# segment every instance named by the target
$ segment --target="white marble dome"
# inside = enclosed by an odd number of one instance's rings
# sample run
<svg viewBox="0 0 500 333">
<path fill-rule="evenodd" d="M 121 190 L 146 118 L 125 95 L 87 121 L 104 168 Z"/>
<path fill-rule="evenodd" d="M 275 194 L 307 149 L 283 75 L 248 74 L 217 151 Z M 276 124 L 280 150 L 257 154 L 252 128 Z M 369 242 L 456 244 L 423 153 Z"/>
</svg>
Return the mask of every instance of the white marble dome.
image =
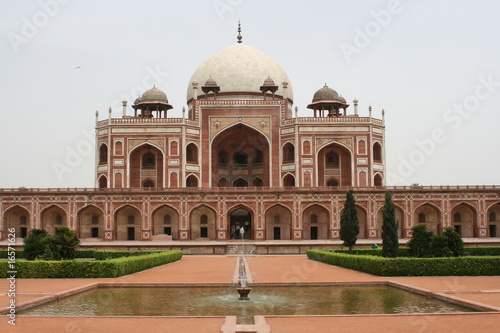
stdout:
<svg viewBox="0 0 500 333">
<path fill-rule="evenodd" d="M 283 96 L 283 82 L 288 82 L 287 95 L 289 99 L 293 100 L 293 90 L 289 79 L 285 71 L 270 57 L 264 53 L 252 47 L 242 43 L 238 43 L 228 47 L 216 53 L 203 62 L 197 69 L 192 76 L 189 82 L 187 92 L 187 101 L 194 97 L 192 85 L 194 81 L 198 83 L 198 96 L 204 93 L 200 89 L 206 81 L 212 77 L 220 88 L 220 94 L 228 92 L 234 93 L 239 92 L 243 93 L 252 92 L 261 94 L 260 87 L 269 76 L 279 87 L 275 95 Z"/>
</svg>

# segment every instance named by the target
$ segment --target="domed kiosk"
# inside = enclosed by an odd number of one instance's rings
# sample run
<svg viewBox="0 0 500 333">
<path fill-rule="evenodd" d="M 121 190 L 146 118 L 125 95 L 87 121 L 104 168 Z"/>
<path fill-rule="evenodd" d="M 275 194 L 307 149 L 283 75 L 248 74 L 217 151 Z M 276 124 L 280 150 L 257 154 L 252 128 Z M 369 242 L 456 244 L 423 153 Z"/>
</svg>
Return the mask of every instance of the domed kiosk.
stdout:
<svg viewBox="0 0 500 333">
<path fill-rule="evenodd" d="M 314 110 L 314 115 L 316 118 L 316 113 L 318 110 L 320 118 L 321 117 L 325 116 L 325 111 L 329 111 L 328 112 L 327 116 L 340 116 L 340 110 L 343 109 L 344 111 L 344 115 L 346 115 L 346 110 L 349 105 L 347 104 L 345 99 L 341 96 L 333 89 L 329 87 L 325 84 L 323 87 L 316 91 L 312 99 L 312 103 L 306 107 Z"/>
<path fill-rule="evenodd" d="M 135 100 L 132 106 L 135 111 L 135 115 L 144 118 L 153 118 L 153 112 L 157 112 L 157 117 L 160 118 L 163 111 L 164 113 L 164 117 L 167 118 L 167 110 L 172 109 L 172 105 L 169 104 L 167 96 L 164 92 L 154 86 L 152 88 L 143 93 L 143 95 Z M 141 111 L 138 113 L 137 111 Z"/>
</svg>

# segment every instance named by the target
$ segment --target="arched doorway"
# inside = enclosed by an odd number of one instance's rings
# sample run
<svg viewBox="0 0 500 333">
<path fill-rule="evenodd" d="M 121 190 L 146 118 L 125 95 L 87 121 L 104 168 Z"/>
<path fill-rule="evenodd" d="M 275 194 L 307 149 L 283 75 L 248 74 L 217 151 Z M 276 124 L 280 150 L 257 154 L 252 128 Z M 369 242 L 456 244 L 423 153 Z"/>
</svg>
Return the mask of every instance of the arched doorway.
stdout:
<svg viewBox="0 0 500 333">
<path fill-rule="evenodd" d="M 191 227 L 191 240 L 201 239 L 217 240 L 216 223 L 216 215 L 215 211 L 211 208 L 204 205 L 194 209 L 191 213 L 190 217 Z"/>
<path fill-rule="evenodd" d="M 178 230 L 178 226 L 179 216 L 176 210 L 171 207 L 165 205 L 160 207 L 153 212 L 153 240 L 154 236 L 163 235 L 167 235 L 172 237 L 172 240 L 176 240 L 179 239 Z"/>
<path fill-rule="evenodd" d="M 6 210 L 3 217 L 4 223 L 4 230 L 7 230 L 11 228 L 15 228 L 15 238 L 25 238 L 28 234 L 31 229 L 30 223 L 31 219 L 30 213 L 25 208 L 16 205 Z"/>
<path fill-rule="evenodd" d="M 247 187 L 253 178 L 259 177 L 263 182 L 262 186 L 268 186 L 270 182 L 269 175 L 269 143 L 265 136 L 254 129 L 242 124 L 238 124 L 224 130 L 215 137 L 211 146 L 212 154 L 213 158 L 211 164 L 211 184 L 217 184 L 221 178 L 226 178 L 231 186 L 239 186 L 243 184 L 242 182 L 234 182 L 239 179 L 244 179 Z"/>
<path fill-rule="evenodd" d="M 95 238 L 104 239 L 104 215 L 102 210 L 94 206 L 86 206 L 78 212 L 79 236 L 81 239 L 90 238 Z"/>
<path fill-rule="evenodd" d="M 289 209 L 283 206 L 279 205 L 275 205 L 267 210 L 265 214 L 266 228 L 266 239 L 271 240 L 291 240 L 291 233 L 292 215 Z"/>
<path fill-rule="evenodd" d="M 313 205 L 304 210 L 302 219 L 303 223 L 303 239 L 309 239 L 313 240 L 318 239 L 328 239 L 328 227 L 330 216 L 328 211 L 323 207 L 319 205 Z"/>
<path fill-rule="evenodd" d="M 477 217 L 476 210 L 471 206 L 467 204 L 463 203 L 454 207 L 451 212 L 451 224 L 460 235 L 465 238 L 477 237 L 478 232 L 477 223 Z"/>
<path fill-rule="evenodd" d="M 52 206 L 42 211 L 41 215 L 42 229 L 45 229 L 49 235 L 56 235 L 56 228 L 61 227 L 67 227 L 67 216 L 65 211 L 61 207 L 57 206 Z"/>
<path fill-rule="evenodd" d="M 488 210 L 487 214 L 488 226 L 488 236 L 491 237 L 500 237 L 500 203 L 499 203 L 492 205 Z"/>
<path fill-rule="evenodd" d="M 241 239 L 241 227 L 244 230 L 243 235 L 243 239 L 253 239 L 253 232 L 252 215 L 250 211 L 242 207 L 230 211 L 229 218 L 230 223 L 229 227 L 230 233 L 230 239 Z"/>
<path fill-rule="evenodd" d="M 116 229 L 115 228 L 116 236 L 116 240 L 140 240 L 141 224 L 141 214 L 139 210 L 134 207 L 128 205 L 121 208 L 117 211 L 115 215 Z"/>
<path fill-rule="evenodd" d="M 435 234 L 440 234 L 442 230 L 441 220 L 440 215 L 441 217 L 440 211 L 434 206 L 430 204 L 426 203 L 416 208 L 414 212 L 414 225 L 422 225 L 426 226 L 426 230 L 434 233 Z"/>
</svg>

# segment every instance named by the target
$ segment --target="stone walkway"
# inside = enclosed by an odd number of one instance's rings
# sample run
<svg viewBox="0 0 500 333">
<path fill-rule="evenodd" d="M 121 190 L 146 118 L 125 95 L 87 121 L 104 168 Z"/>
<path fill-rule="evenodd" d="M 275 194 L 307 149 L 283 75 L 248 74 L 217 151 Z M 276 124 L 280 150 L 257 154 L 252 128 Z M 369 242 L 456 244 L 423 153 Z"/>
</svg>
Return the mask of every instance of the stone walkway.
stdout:
<svg viewBox="0 0 500 333">
<path fill-rule="evenodd" d="M 16 326 L 8 325 L 8 317 L 2 316 L 0 320 L 0 332 L 60 332 L 75 333 L 102 332 L 111 333 L 146 332 L 199 333 L 218 332 L 283 332 L 292 333 L 351 332 L 489 332 L 500 332 L 500 312 L 492 312 L 484 313 L 404 315 L 301 316 L 269 316 L 256 318 L 255 325 L 236 325 L 234 317 L 41 317 L 17 315 Z M 276 284 L 345 283 L 358 282 L 362 283 L 390 281 L 481 304 L 494 310 L 500 311 L 500 277 L 402 277 L 382 278 L 308 260 L 303 254 L 295 256 L 248 256 L 247 261 L 254 283 Z M 230 284 L 233 279 L 237 260 L 237 256 L 184 256 L 180 261 L 115 279 L 17 279 L 16 284 L 16 303 L 19 307 L 24 303 L 66 295 L 84 287 L 92 288 L 97 282 L 116 285 L 152 284 L 223 285 Z M 9 303 L 9 280 L 0 280 L 0 305 L 3 310 Z"/>
</svg>

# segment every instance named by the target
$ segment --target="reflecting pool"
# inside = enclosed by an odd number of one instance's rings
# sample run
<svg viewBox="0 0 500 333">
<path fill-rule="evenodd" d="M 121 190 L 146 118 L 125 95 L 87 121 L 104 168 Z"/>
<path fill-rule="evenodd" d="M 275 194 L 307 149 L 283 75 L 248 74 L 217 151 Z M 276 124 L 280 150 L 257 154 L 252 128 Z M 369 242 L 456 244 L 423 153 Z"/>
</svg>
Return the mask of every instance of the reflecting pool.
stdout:
<svg viewBox="0 0 500 333">
<path fill-rule="evenodd" d="M 240 323 L 252 323 L 254 315 L 315 315 L 372 314 L 430 313 L 473 312 L 477 311 L 469 308 L 388 286 L 277 286 L 269 287 L 253 286 L 249 301 L 238 301 L 238 294 L 234 288 L 226 287 L 113 287 L 99 288 L 48 303 L 26 310 L 21 314 L 32 315 L 77 316 L 237 316 Z"/>
</svg>

